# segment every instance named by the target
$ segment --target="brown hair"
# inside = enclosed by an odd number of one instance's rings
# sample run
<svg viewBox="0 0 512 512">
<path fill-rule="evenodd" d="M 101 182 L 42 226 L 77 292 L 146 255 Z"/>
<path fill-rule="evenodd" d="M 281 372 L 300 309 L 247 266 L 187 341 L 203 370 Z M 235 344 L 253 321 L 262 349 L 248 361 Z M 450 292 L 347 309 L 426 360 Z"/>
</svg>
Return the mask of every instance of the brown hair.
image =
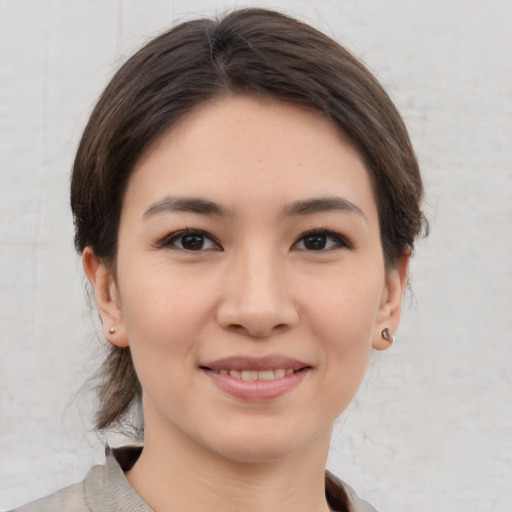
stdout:
<svg viewBox="0 0 512 512">
<path fill-rule="evenodd" d="M 71 205 L 74 217 L 76 250 L 82 252 L 87 245 L 105 262 L 115 267 L 118 229 L 124 192 L 134 165 L 151 142 L 197 106 L 227 94 L 248 94 L 269 97 L 322 112 L 349 136 L 365 161 L 374 189 L 379 215 L 381 238 L 386 266 L 390 267 L 409 249 L 420 232 L 424 221 L 420 206 L 423 190 L 417 162 L 404 124 L 392 101 L 366 67 L 335 41 L 311 27 L 283 14 L 263 9 L 242 9 L 230 13 L 218 20 L 200 19 L 182 23 L 154 39 L 132 56 L 117 72 L 103 93 L 93 111 L 83 134 L 74 162 L 71 183 Z M 121 423 L 132 405 L 140 402 L 141 390 L 128 349 L 112 346 L 101 371 L 98 392 L 100 403 L 95 425 L 100 429 Z"/>
</svg>

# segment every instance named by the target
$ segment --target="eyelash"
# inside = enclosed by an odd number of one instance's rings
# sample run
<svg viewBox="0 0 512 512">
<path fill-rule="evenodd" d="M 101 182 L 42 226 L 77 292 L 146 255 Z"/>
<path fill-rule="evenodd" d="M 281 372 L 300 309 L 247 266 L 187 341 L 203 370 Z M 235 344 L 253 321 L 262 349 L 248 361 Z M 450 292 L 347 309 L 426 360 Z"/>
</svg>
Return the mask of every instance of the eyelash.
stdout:
<svg viewBox="0 0 512 512">
<path fill-rule="evenodd" d="M 177 249 L 186 251 L 187 252 L 201 252 L 201 250 L 217 250 L 221 251 L 223 249 L 218 242 L 210 235 L 206 232 L 201 230 L 187 228 L 186 229 L 171 233 L 165 237 L 159 242 L 156 245 L 157 248 L 169 248 L 173 246 Z M 203 240 L 208 240 L 215 246 L 207 249 L 204 249 L 202 247 L 198 250 L 188 249 L 184 247 L 180 247 L 176 244 L 180 239 L 184 239 L 186 237 L 192 237 L 195 236 L 202 237 Z"/>
<path fill-rule="evenodd" d="M 318 236 L 325 237 L 325 239 L 330 239 L 334 242 L 331 246 L 326 248 L 322 248 L 317 250 L 305 248 L 298 250 L 303 250 L 311 252 L 323 252 L 328 251 L 334 249 L 338 249 L 342 248 L 351 249 L 353 248 L 352 244 L 342 235 L 338 233 L 328 229 L 313 229 L 301 235 L 298 240 L 294 243 L 292 247 L 296 247 L 300 242 L 304 242 L 305 239 L 309 237 Z"/>
<path fill-rule="evenodd" d="M 173 248 L 189 252 L 201 252 L 205 250 L 214 250 L 223 251 L 221 245 L 209 234 L 203 230 L 191 229 L 187 229 L 189 228 L 169 234 L 156 244 L 156 248 Z M 327 229 L 314 229 L 304 233 L 292 244 L 292 248 L 299 250 L 311 252 L 323 252 L 335 249 L 343 248 L 352 249 L 352 245 L 345 237 L 338 233 Z M 330 246 L 317 249 L 312 249 L 307 247 L 301 248 L 296 247 L 301 243 L 304 243 L 305 239 L 315 236 L 326 238 L 326 245 L 329 239 L 333 242 Z M 201 237 L 202 243 L 201 247 L 196 250 L 176 245 L 181 238 L 183 244 L 183 238 L 194 236 Z M 209 240 L 213 247 L 203 248 L 205 240 Z"/>
</svg>

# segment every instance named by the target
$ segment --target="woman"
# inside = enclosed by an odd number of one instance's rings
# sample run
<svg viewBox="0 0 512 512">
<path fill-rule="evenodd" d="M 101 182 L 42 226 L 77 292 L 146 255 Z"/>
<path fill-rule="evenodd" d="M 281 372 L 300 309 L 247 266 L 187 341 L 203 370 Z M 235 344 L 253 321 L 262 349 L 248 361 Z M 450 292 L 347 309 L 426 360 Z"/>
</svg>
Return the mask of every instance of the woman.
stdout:
<svg viewBox="0 0 512 512">
<path fill-rule="evenodd" d="M 371 348 L 388 349 L 398 324 L 409 258 L 423 221 L 420 205 L 423 184 L 405 127 L 392 102 L 366 68 L 338 44 L 307 25 L 269 10 L 238 10 L 219 20 L 196 20 L 179 25 L 142 48 L 118 71 L 95 107 L 78 148 L 72 174 L 71 200 L 76 232 L 75 241 L 94 294 L 110 352 L 102 368 L 97 428 L 129 427 L 133 412 L 141 404 L 144 419 L 133 427 L 144 432 L 144 446 L 108 450 L 106 466 L 94 466 L 84 481 L 19 510 L 131 510 L 136 511 L 231 510 L 356 511 L 375 510 L 343 483 L 324 471 L 333 422 L 352 399 L 364 374 Z"/>
</svg>

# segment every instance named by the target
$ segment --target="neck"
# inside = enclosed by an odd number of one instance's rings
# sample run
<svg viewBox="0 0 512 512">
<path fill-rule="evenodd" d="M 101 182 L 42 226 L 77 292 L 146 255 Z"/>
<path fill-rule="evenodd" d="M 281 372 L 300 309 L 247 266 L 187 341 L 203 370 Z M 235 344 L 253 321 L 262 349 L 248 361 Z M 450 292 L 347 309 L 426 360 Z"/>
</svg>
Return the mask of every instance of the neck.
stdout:
<svg viewBox="0 0 512 512">
<path fill-rule="evenodd" d="M 196 443 L 179 432 L 164 433 L 153 425 L 146 424 L 144 448 L 140 458 L 126 476 L 131 484 L 153 510 L 159 512 L 207 510 L 211 512 L 238 512 L 242 510 L 246 512 L 281 512 L 286 509 L 298 512 L 325 512 L 329 510 L 325 497 L 324 471 L 330 437 L 330 430 L 297 452 L 277 460 L 252 462 L 230 460 Z"/>
</svg>

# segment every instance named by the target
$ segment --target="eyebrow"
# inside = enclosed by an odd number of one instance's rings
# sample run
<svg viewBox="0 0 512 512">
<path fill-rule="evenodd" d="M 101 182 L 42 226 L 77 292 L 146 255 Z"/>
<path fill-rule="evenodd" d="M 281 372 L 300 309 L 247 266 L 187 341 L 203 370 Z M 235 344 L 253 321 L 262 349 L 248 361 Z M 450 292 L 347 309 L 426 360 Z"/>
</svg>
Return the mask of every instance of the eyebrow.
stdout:
<svg viewBox="0 0 512 512">
<path fill-rule="evenodd" d="M 205 199 L 192 197 L 179 197 L 167 196 L 153 204 L 145 211 L 143 218 L 146 219 L 161 214 L 179 212 L 186 212 L 195 213 L 203 215 L 208 215 L 227 216 L 231 214 L 227 209 L 216 203 Z"/>
<path fill-rule="evenodd" d="M 231 211 L 215 202 L 201 198 L 191 197 L 167 196 L 162 199 L 152 204 L 144 213 L 143 218 L 146 219 L 158 215 L 177 212 L 187 212 L 203 215 L 232 216 Z M 345 198 L 336 196 L 329 196 L 295 201 L 285 206 L 282 211 L 282 216 L 298 216 L 317 213 L 334 210 L 351 213 L 356 213 L 366 220 L 364 212 L 355 204 Z"/>
<path fill-rule="evenodd" d="M 330 196 L 326 197 L 322 197 L 296 201 L 286 206 L 283 210 L 283 216 L 296 216 L 335 210 L 351 213 L 355 213 L 363 218 L 367 220 L 365 215 L 361 208 L 352 202 L 345 198 L 336 196 Z"/>
</svg>

